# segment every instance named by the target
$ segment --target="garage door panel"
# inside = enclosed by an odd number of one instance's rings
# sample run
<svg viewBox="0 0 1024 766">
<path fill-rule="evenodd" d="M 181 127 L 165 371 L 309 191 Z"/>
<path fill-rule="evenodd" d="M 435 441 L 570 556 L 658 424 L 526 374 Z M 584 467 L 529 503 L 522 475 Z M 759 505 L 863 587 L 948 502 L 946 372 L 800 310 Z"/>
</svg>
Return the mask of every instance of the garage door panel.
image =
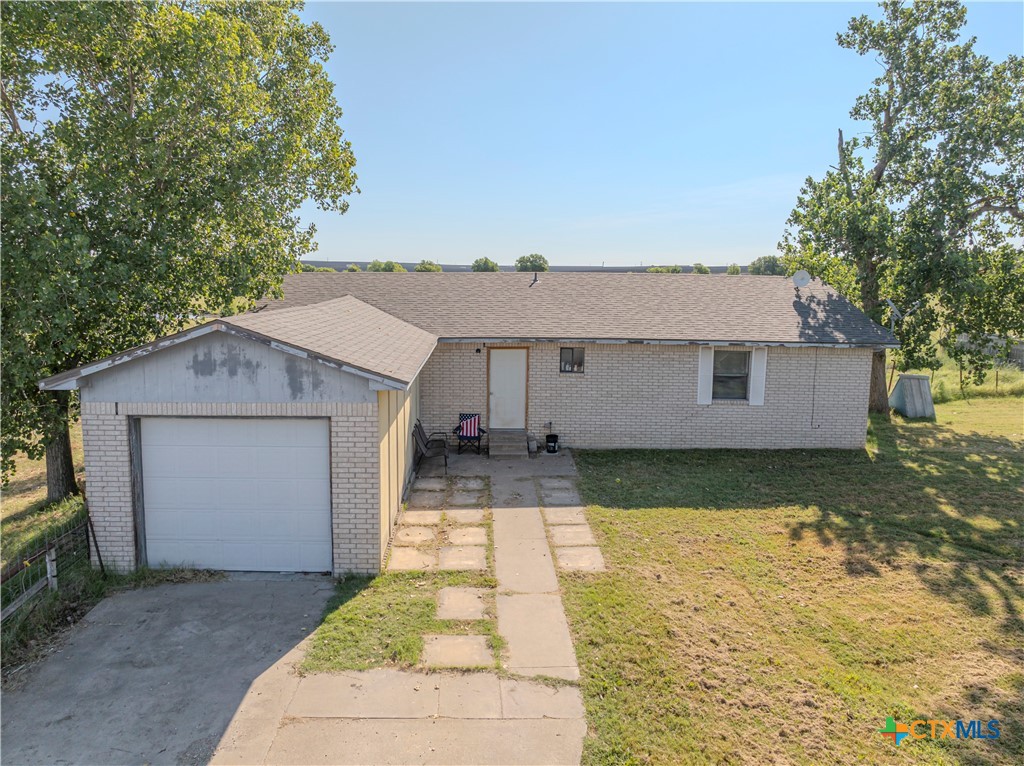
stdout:
<svg viewBox="0 0 1024 766">
<path fill-rule="evenodd" d="M 250 479 L 245 478 L 241 479 L 222 479 L 217 489 L 216 501 L 213 506 L 227 510 L 247 511 L 265 500 L 261 497 L 263 493 L 261 484 Z M 283 502 L 287 502 L 287 498 L 283 498 Z"/>
<path fill-rule="evenodd" d="M 231 446 L 222 446 L 214 458 L 219 476 L 225 476 L 255 478 L 263 474 L 264 468 L 260 463 L 262 459 L 262 453 L 266 451 L 266 448 Z"/>
<path fill-rule="evenodd" d="M 297 477 L 288 482 L 287 492 L 297 506 L 312 505 L 317 505 L 329 500 L 330 488 L 328 481 L 312 480 Z"/>
<path fill-rule="evenodd" d="M 143 420 L 143 477 L 146 520 L 147 555 L 151 565 L 185 563 L 204 568 L 268 571 L 329 571 L 332 563 L 328 424 L 326 420 L 275 419 L 155 418 Z"/>
<path fill-rule="evenodd" d="M 218 461 L 218 452 L 216 448 L 208 446 L 189 445 L 185 447 L 180 447 L 176 449 L 177 454 L 175 458 L 176 475 L 182 475 L 200 478 L 208 478 L 216 475 L 216 469 Z"/>
</svg>

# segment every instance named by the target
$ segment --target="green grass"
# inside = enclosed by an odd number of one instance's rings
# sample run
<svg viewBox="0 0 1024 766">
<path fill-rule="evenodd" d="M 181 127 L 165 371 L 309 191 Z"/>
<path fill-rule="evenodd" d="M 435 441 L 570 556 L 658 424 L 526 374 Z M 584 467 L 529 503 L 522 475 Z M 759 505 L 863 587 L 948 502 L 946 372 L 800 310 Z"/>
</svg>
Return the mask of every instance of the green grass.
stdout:
<svg viewBox="0 0 1024 766">
<path fill-rule="evenodd" d="M 999 398 L 939 405 L 937 423 L 872 420 L 868 449 L 861 451 L 577 451 L 588 516 L 609 567 L 604 575 L 562 575 L 563 598 L 574 636 L 589 727 L 583 761 L 592 764 L 661 763 L 858 763 L 1010 764 L 1024 761 L 1024 563 L 1024 463 L 1024 399 Z M 904 722 L 919 718 L 1000 719 L 1004 736 L 998 741 L 919 740 L 895 747 L 876 733 L 889 714 Z"/>
<path fill-rule="evenodd" d="M 358 670 L 384 666 L 411 667 L 419 663 L 423 647 L 423 636 L 430 634 L 470 634 L 487 636 L 496 661 L 503 644 L 496 630 L 494 605 L 490 603 L 486 619 L 474 621 L 440 620 L 436 618 L 436 594 L 443 587 L 469 587 L 495 589 L 494 578 L 484 574 L 464 572 L 389 572 L 376 577 L 350 577 L 339 583 L 336 594 L 326 608 L 323 622 L 316 632 L 302 667 L 306 672 Z"/>
<path fill-rule="evenodd" d="M 23 453 L 15 458 L 16 471 L 11 481 L 0 493 L 0 567 L 7 565 L 9 557 L 44 539 L 47 532 L 64 524 L 80 510 L 80 504 L 74 500 L 53 504 L 46 504 L 46 477 L 45 460 L 30 460 Z M 84 478 L 82 440 L 80 423 L 76 423 L 71 430 L 72 450 L 79 482 Z"/>
<path fill-rule="evenodd" d="M 962 386 L 959 368 L 945 354 L 940 352 L 941 366 L 936 370 L 914 370 L 909 372 L 930 376 L 933 401 L 937 404 L 966 399 L 996 397 L 1024 397 L 1024 371 L 1014 365 L 1003 363 L 988 371 L 983 382 L 979 384 L 967 383 Z M 965 373 L 964 380 L 968 380 Z"/>
</svg>

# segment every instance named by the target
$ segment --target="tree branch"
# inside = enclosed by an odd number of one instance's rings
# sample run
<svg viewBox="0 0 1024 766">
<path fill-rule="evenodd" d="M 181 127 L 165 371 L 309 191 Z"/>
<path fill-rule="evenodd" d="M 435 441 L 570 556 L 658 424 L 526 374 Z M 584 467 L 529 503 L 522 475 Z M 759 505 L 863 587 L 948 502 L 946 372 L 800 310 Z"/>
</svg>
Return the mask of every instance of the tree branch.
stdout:
<svg viewBox="0 0 1024 766">
<path fill-rule="evenodd" d="M 849 198 L 852 199 L 853 195 L 852 184 L 849 175 L 846 162 L 845 145 L 842 129 L 838 129 L 838 136 L 839 172 L 845 184 Z"/>
<path fill-rule="evenodd" d="M 1012 205 L 999 205 L 986 201 L 981 204 L 971 212 L 971 220 L 975 220 L 980 216 L 988 212 L 1007 214 L 1019 221 L 1024 221 L 1024 213 L 1018 204 Z"/>
<path fill-rule="evenodd" d="M 18 134 L 22 134 L 23 132 L 12 102 L 8 94 L 6 87 L 0 79 L 0 100 L 2 100 L 2 105 L 4 114 L 10 124 L 13 131 Z"/>
</svg>

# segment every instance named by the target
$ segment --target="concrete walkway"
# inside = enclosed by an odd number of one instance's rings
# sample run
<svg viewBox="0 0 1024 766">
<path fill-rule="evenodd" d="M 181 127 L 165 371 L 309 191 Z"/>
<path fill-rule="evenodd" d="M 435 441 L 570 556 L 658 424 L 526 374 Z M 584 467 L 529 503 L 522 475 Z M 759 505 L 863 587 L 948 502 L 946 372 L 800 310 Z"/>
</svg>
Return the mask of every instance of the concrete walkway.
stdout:
<svg viewBox="0 0 1024 766">
<path fill-rule="evenodd" d="M 409 508 L 400 519 L 389 562 L 389 570 L 440 570 L 490 571 L 492 562 L 498 591 L 478 588 L 445 588 L 438 595 L 438 618 L 477 621 L 493 608 L 506 645 L 500 662 L 511 678 L 479 670 L 495 664 L 485 636 L 424 636 L 423 672 L 384 669 L 300 677 L 293 671 L 306 649 L 300 645 L 254 682 L 215 754 L 213 763 L 236 764 L 579 764 L 586 727 L 581 696 L 577 687 L 543 682 L 545 677 L 577 681 L 579 672 L 556 578 L 556 567 L 599 572 L 604 566 L 576 494 L 572 458 L 564 453 L 555 457 L 492 459 L 465 455 L 454 466 L 452 482 L 441 476 L 420 476 L 409 495 Z M 488 542 L 488 520 L 494 548 Z"/>
</svg>

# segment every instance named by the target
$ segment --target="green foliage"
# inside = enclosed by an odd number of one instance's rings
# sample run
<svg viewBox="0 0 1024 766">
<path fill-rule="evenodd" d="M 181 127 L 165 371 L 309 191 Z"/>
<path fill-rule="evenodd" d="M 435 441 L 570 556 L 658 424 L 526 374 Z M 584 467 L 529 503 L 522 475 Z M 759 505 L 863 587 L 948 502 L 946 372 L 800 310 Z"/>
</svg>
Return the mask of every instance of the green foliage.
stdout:
<svg viewBox="0 0 1024 766">
<path fill-rule="evenodd" d="M 955 2 L 905 4 L 886 1 L 880 21 L 859 15 L 838 38 L 840 46 L 876 60 L 883 69 L 866 93 L 855 101 L 850 116 L 866 126 L 866 135 L 846 140 L 839 134 L 837 167 L 805 182 L 780 246 L 790 271 L 803 268 L 832 284 L 882 324 L 890 319 L 885 299 L 891 299 L 907 317 L 894 325 L 902 347 L 895 356 L 900 369 L 935 367 L 940 349 L 962 367 L 973 381 L 981 382 L 993 359 L 984 349 L 993 335 L 1003 339 L 1024 333 L 1024 207 L 1024 60 L 1014 55 L 997 64 L 974 50 L 974 39 L 962 37 L 966 8 Z M 963 334 L 971 343 L 957 343 Z"/>
<path fill-rule="evenodd" d="M 442 267 L 434 262 L 427 260 L 423 260 L 415 266 L 414 271 L 417 272 L 442 272 Z"/>
<path fill-rule="evenodd" d="M 386 261 L 374 260 L 368 265 L 367 270 L 369 272 L 406 272 L 407 270 L 400 264 L 390 260 Z"/>
<path fill-rule="evenodd" d="M 676 264 L 671 266 L 653 266 L 647 269 L 647 273 L 682 273 L 682 268 Z"/>
<path fill-rule="evenodd" d="M 348 265 L 344 272 L 362 272 L 361 268 L 356 264 L 353 263 Z"/>
<path fill-rule="evenodd" d="M 2 3 L 0 37 L 2 172 L 2 360 L 3 472 L 8 477 L 16 451 L 41 455 L 44 442 L 66 428 L 75 400 L 37 391 L 37 380 L 182 328 L 199 312 L 229 310 L 236 299 L 251 301 L 278 290 L 283 275 L 298 268 L 299 259 L 314 250 L 313 228 L 299 226 L 298 208 L 310 198 L 322 208 L 345 212 L 347 195 L 356 191 L 353 153 L 339 126 L 340 111 L 322 63 L 333 48 L 320 25 L 302 23 L 296 3 Z"/>
<path fill-rule="evenodd" d="M 527 256 L 522 256 L 516 260 L 516 271 L 521 272 L 545 272 L 549 270 L 549 265 L 547 259 L 542 255 L 534 253 Z"/>
<path fill-rule="evenodd" d="M 303 262 L 300 265 L 299 271 L 303 273 L 328 272 L 335 272 L 335 269 L 328 267 L 319 267 Z"/>
<path fill-rule="evenodd" d="M 734 263 L 727 266 L 726 275 L 741 275 L 741 269 L 739 265 Z"/>
<path fill-rule="evenodd" d="M 755 275 L 786 275 L 787 269 L 781 257 L 773 255 L 767 255 L 755 259 L 748 267 L 748 274 Z"/>
<path fill-rule="evenodd" d="M 481 257 L 474 261 L 471 266 L 471 270 L 475 272 L 499 272 L 499 266 L 496 262 L 485 257 Z"/>
<path fill-rule="evenodd" d="M 694 263 L 692 267 L 692 273 L 695 274 L 707 275 L 711 273 L 710 268 L 701 263 Z"/>
</svg>

